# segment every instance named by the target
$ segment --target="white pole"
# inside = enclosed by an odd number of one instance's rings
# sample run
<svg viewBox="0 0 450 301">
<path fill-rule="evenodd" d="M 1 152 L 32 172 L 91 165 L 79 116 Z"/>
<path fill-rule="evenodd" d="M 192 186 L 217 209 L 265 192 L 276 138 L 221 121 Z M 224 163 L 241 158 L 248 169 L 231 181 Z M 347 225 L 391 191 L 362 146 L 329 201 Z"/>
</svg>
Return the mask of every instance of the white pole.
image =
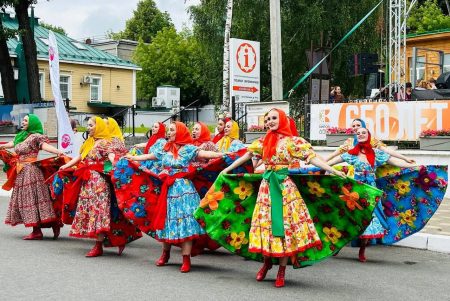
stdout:
<svg viewBox="0 0 450 301">
<path fill-rule="evenodd" d="M 282 68 L 282 59 L 281 36 L 281 27 L 280 4 L 280 0 L 270 0 L 270 26 L 271 48 L 271 68 L 272 90 L 272 100 L 283 100 L 283 91 Z"/>
</svg>

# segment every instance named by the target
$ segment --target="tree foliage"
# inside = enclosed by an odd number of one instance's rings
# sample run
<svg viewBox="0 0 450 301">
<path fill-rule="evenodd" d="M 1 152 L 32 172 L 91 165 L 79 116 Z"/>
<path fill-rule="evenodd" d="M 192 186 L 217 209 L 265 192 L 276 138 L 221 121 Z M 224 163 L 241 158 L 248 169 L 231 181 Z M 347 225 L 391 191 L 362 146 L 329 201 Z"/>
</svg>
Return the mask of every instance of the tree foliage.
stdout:
<svg viewBox="0 0 450 301">
<path fill-rule="evenodd" d="M 45 21 L 40 21 L 39 24 L 40 26 L 57 33 L 59 33 L 67 36 L 67 34 L 64 28 L 50 24 L 43 22 Z"/>
<path fill-rule="evenodd" d="M 284 91 L 288 91 L 308 68 L 305 51 L 310 49 L 312 41 L 317 48 L 322 31 L 324 38 L 324 46 L 333 46 L 366 14 L 380 1 L 376 0 L 331 0 L 327 1 L 317 0 L 286 0 L 281 2 L 282 51 L 283 69 L 283 81 Z M 193 25 L 194 36 L 206 57 L 201 63 L 201 76 L 202 84 L 215 103 L 221 103 L 222 60 L 226 6 L 226 0 L 201 0 L 199 5 L 189 7 Z M 268 1 L 262 0 L 235 0 L 233 14 L 232 37 L 259 41 L 261 52 L 261 100 L 269 100 L 271 96 L 270 55 L 270 14 Z M 352 94 L 357 95 L 363 92 L 363 78 L 350 78 L 347 73 L 347 60 L 350 55 L 358 53 L 381 53 L 380 44 L 384 29 L 383 9 L 379 9 L 375 16 L 370 17 L 353 35 L 332 54 L 332 83 L 340 85 L 346 95 Z M 307 91 L 307 84 L 296 91 L 295 97 L 299 97 Z"/>
<path fill-rule="evenodd" d="M 153 39 L 152 43 L 147 44 L 140 40 L 134 55 L 134 61 L 143 69 L 137 73 L 137 94 L 138 99 L 149 100 L 156 95 L 156 87 L 163 85 L 172 85 L 181 88 L 181 99 L 182 105 L 186 105 L 198 98 L 203 98 L 200 78 L 201 70 L 199 64 L 202 55 L 196 42 L 189 31 L 185 30 L 178 34 L 173 27 L 167 27 L 159 31 Z"/>
<path fill-rule="evenodd" d="M 407 21 L 407 24 L 411 31 L 419 33 L 424 32 L 442 29 L 450 28 L 450 16 L 444 14 L 442 9 L 439 5 L 438 0 L 427 0 L 416 6 L 411 11 L 410 15 Z"/>
<path fill-rule="evenodd" d="M 110 33 L 109 36 L 114 39 L 126 39 L 136 41 L 142 40 L 145 43 L 150 43 L 155 35 L 164 28 L 169 27 L 174 27 L 170 18 L 167 12 L 161 12 L 156 6 L 155 2 L 152 0 L 140 0 L 137 7 L 133 14 L 133 17 L 127 20 L 125 29 L 118 33 Z"/>
</svg>

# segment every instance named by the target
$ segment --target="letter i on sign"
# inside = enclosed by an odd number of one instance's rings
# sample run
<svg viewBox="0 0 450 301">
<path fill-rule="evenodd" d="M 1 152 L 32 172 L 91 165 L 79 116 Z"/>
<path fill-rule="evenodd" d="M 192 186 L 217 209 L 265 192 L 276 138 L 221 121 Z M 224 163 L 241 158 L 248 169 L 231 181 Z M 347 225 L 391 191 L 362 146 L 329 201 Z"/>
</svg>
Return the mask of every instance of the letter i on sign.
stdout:
<svg viewBox="0 0 450 301">
<path fill-rule="evenodd" d="M 245 67 L 249 67 L 248 60 L 248 49 L 246 48 L 244 52 L 245 52 L 244 56 L 245 60 Z"/>
</svg>

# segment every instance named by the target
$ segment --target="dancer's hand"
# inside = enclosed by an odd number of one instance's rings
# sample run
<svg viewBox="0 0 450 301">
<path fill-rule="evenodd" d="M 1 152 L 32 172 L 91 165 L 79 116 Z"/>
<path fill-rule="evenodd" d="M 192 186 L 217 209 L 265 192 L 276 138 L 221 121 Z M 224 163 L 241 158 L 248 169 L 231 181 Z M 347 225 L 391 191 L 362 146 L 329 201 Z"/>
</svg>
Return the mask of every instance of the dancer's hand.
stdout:
<svg viewBox="0 0 450 301">
<path fill-rule="evenodd" d="M 344 179 L 347 177 L 345 173 L 341 171 L 335 170 L 334 169 L 333 174 L 340 177 Z"/>
<path fill-rule="evenodd" d="M 413 159 L 408 158 L 405 160 L 407 163 L 411 163 L 412 164 L 417 162 Z"/>
</svg>

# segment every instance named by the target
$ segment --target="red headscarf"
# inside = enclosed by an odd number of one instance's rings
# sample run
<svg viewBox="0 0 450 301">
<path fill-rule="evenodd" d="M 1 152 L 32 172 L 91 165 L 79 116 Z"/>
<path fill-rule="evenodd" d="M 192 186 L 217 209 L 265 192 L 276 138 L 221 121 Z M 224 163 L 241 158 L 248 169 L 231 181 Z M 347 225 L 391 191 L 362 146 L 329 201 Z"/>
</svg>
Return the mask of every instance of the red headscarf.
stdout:
<svg viewBox="0 0 450 301">
<path fill-rule="evenodd" d="M 212 140 L 212 142 L 216 144 L 218 142 L 224 137 L 224 130 L 223 128 L 222 131 L 218 132 L 217 135 L 214 136 Z M 224 124 L 224 128 L 225 128 L 226 123 L 230 120 L 231 120 L 231 119 L 227 117 L 227 118 L 220 119 L 223 120 Z"/>
<path fill-rule="evenodd" d="M 296 125 L 295 120 L 291 117 L 289 116 L 288 118 L 289 120 L 291 132 L 293 136 L 299 136 L 299 135 Z"/>
<path fill-rule="evenodd" d="M 354 148 L 349 150 L 348 153 L 356 156 L 360 153 L 364 153 L 367 159 L 367 160 L 372 167 L 374 167 L 375 161 L 375 153 L 372 146 L 371 145 L 371 134 L 368 129 L 368 139 L 364 142 L 358 142 Z"/>
<path fill-rule="evenodd" d="M 180 146 L 188 144 L 193 144 L 193 140 L 190 134 L 189 130 L 184 123 L 180 122 L 173 122 L 174 125 L 175 123 L 176 129 L 176 134 L 175 139 L 176 140 L 167 142 L 164 148 L 165 151 L 172 152 L 174 158 L 178 158 L 178 150 L 177 146 Z"/>
<path fill-rule="evenodd" d="M 157 133 L 152 135 L 149 139 L 145 147 L 144 153 L 147 154 L 148 154 L 150 148 L 155 144 L 158 139 L 165 138 L 166 133 L 166 129 L 164 124 L 160 122 L 158 122 L 159 126 L 159 129 Z"/>
<path fill-rule="evenodd" d="M 270 111 L 276 110 L 279 114 L 279 126 L 276 131 L 268 130 L 268 131 L 264 139 L 263 146 L 263 160 L 269 160 L 276 152 L 276 147 L 279 139 L 279 135 L 292 136 L 292 133 L 290 127 L 290 123 L 284 111 L 275 108 Z"/>
<path fill-rule="evenodd" d="M 194 139 L 194 143 L 193 144 L 197 146 L 201 145 L 201 144 L 206 142 L 211 141 L 211 134 L 208 127 L 205 123 L 201 122 L 198 122 L 196 123 L 200 125 L 200 135 L 198 138 Z"/>
</svg>

